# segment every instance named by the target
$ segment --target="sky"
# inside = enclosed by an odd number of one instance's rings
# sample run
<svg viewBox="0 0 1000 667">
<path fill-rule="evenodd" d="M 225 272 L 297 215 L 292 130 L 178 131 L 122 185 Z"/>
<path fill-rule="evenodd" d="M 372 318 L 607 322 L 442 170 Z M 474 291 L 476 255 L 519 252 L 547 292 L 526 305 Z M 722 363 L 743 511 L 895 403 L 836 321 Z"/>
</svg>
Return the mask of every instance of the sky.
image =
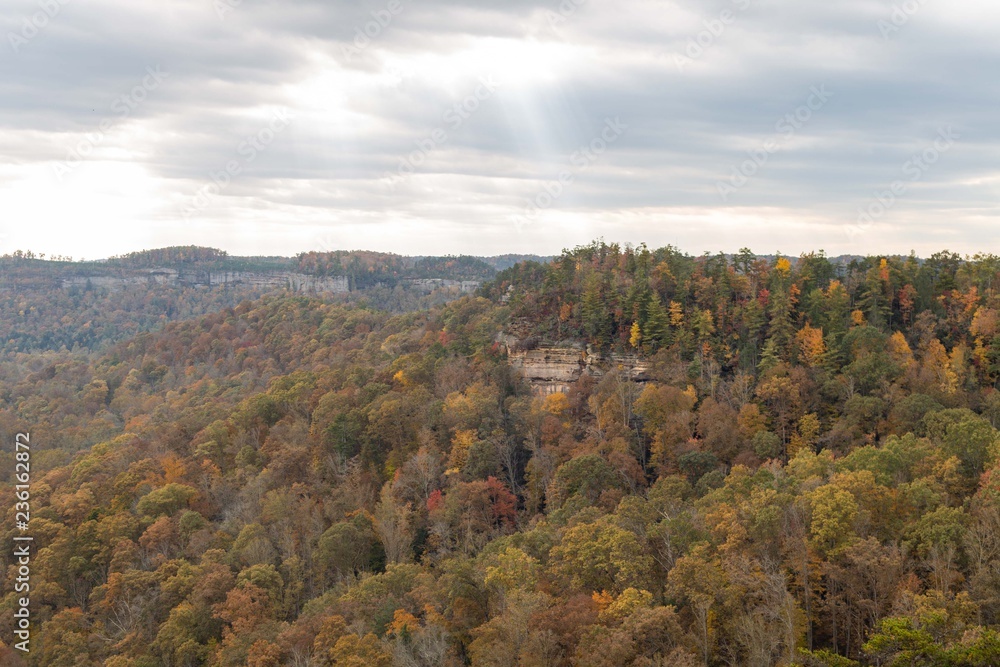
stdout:
<svg viewBox="0 0 1000 667">
<path fill-rule="evenodd" d="M 975 0 L 510 0 L 488 3 L 441 0 L 161 0 L 0 0 L 0 254 L 18 249 L 92 259 L 148 248 L 197 243 L 241 255 L 292 255 L 300 251 L 368 249 L 406 254 L 549 254 L 594 240 L 676 246 L 693 253 L 739 250 L 792 254 L 821 249 L 831 254 L 997 252 L 1000 190 L 1000 3 Z"/>
</svg>

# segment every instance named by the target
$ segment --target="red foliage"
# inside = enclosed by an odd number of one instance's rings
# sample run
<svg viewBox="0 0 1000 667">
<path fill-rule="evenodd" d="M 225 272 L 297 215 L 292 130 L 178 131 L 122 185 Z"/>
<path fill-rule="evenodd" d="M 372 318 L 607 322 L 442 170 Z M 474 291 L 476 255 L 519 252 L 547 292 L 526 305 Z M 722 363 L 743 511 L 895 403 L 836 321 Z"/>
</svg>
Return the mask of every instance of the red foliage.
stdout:
<svg viewBox="0 0 1000 667">
<path fill-rule="evenodd" d="M 492 476 L 488 478 L 486 483 L 492 505 L 493 520 L 495 525 L 502 525 L 506 527 L 512 526 L 516 520 L 517 512 L 517 497 L 501 482 Z"/>
<path fill-rule="evenodd" d="M 444 499 L 441 490 L 434 490 L 427 499 L 427 511 L 432 513 L 444 506 Z"/>
</svg>

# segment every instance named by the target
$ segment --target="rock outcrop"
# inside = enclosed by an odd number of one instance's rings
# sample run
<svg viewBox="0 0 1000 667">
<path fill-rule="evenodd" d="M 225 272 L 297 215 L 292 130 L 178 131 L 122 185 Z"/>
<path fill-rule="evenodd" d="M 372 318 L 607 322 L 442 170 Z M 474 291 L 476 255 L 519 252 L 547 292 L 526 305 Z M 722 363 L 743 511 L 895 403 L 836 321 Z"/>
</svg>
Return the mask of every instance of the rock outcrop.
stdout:
<svg viewBox="0 0 1000 667">
<path fill-rule="evenodd" d="M 595 352 L 588 346 L 578 343 L 549 346 L 540 345 L 531 349 L 524 349 L 518 340 L 502 336 L 500 341 L 507 346 L 509 364 L 528 381 L 536 395 L 543 396 L 555 393 L 565 393 L 584 376 L 600 378 L 610 372 L 620 371 L 630 380 L 641 383 L 649 381 L 649 367 L 647 362 L 635 355 L 612 354 L 604 355 Z"/>
<path fill-rule="evenodd" d="M 299 293 L 347 293 L 351 290 L 348 276 L 323 277 L 284 271 L 263 272 L 241 271 L 188 271 L 165 268 L 156 268 L 122 272 L 117 275 L 91 275 L 81 274 L 63 278 L 62 284 L 64 288 L 90 286 L 118 290 L 135 285 L 169 285 L 214 287 L 234 285 L 246 286 L 265 290 L 284 289 Z M 462 294 L 473 293 L 482 285 L 477 281 L 431 278 L 404 280 L 403 285 L 418 292 L 430 293 L 440 290 L 447 290 Z"/>
<path fill-rule="evenodd" d="M 173 285 L 215 287 L 237 285 L 265 289 L 285 289 L 293 292 L 310 293 L 349 293 L 349 281 L 346 276 L 320 277 L 298 273 L 278 271 L 272 272 L 210 271 L 179 271 L 175 269 L 158 268 L 135 271 L 114 276 L 102 275 L 77 275 L 63 279 L 63 288 L 91 286 L 117 290 L 133 285 Z"/>
<path fill-rule="evenodd" d="M 403 281 L 407 287 L 428 293 L 441 289 L 449 289 L 456 290 L 463 294 L 473 293 L 482 285 L 479 281 L 432 278 L 430 279 L 410 279 Z"/>
</svg>

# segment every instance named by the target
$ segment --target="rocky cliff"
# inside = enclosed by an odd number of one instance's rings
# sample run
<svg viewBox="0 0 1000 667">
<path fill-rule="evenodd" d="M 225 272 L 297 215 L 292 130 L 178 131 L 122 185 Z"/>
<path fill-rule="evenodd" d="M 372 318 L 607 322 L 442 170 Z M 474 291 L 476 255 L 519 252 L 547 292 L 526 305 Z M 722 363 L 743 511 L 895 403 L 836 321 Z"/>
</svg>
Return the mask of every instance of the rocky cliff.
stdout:
<svg viewBox="0 0 1000 667">
<path fill-rule="evenodd" d="M 116 290 L 132 285 L 174 285 L 214 287 L 236 285 L 266 289 L 286 289 L 294 292 L 313 293 L 345 293 L 349 291 L 349 282 L 347 276 L 331 277 L 320 277 L 286 271 L 264 272 L 220 271 L 179 271 L 175 269 L 159 268 L 132 271 L 115 276 L 101 275 L 77 275 L 63 278 L 63 288 L 92 286 Z"/>
<path fill-rule="evenodd" d="M 232 285 L 238 285 L 261 289 L 284 289 L 300 293 L 346 293 L 350 291 L 350 279 L 346 276 L 317 276 L 285 271 L 260 272 L 246 271 L 188 271 L 165 268 L 130 270 L 116 275 L 88 275 L 84 273 L 62 278 L 63 288 L 92 286 L 116 290 L 133 285 L 166 285 L 214 287 Z M 428 294 L 440 290 L 449 290 L 463 294 L 474 293 L 481 285 L 480 281 L 438 279 L 411 279 L 402 281 L 407 288 Z"/>
<path fill-rule="evenodd" d="M 555 393 L 565 393 L 575 383 L 585 376 L 600 378 L 609 372 L 619 370 L 632 381 L 643 383 L 649 380 L 649 367 L 647 362 L 637 356 L 617 354 L 603 355 L 582 344 L 573 344 L 554 346 L 539 346 L 532 349 L 524 349 L 520 342 L 509 337 L 501 337 L 501 342 L 507 346 L 509 364 L 528 381 L 537 395 L 543 396 Z"/>
</svg>

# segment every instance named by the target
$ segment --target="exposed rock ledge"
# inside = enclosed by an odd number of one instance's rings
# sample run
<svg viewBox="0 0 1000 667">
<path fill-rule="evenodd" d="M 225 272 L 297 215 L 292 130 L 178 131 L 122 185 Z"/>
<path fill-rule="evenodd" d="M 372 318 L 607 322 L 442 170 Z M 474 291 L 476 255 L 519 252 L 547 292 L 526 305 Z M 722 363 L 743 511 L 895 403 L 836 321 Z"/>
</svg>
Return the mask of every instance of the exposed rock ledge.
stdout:
<svg viewBox="0 0 1000 667">
<path fill-rule="evenodd" d="M 647 362 L 635 355 L 616 354 L 602 355 L 579 343 L 550 346 L 541 345 L 532 349 L 524 349 L 519 340 L 509 336 L 500 336 L 500 342 L 506 346 L 510 365 L 528 381 L 536 395 L 545 396 L 550 394 L 567 392 L 574 383 L 584 376 L 600 378 L 609 372 L 619 369 L 632 381 L 645 382 L 649 380 L 649 366 Z"/>
<path fill-rule="evenodd" d="M 347 276 L 329 277 L 320 277 L 285 271 L 264 272 L 236 271 L 180 271 L 168 268 L 159 268 L 125 272 L 121 275 L 109 275 L 91 276 L 83 275 L 71 276 L 63 279 L 63 288 L 92 286 L 120 290 L 132 285 L 178 285 L 212 287 L 232 285 L 244 285 L 262 289 L 286 289 L 293 292 L 320 292 L 345 293 L 349 291 L 349 282 Z"/>
</svg>

